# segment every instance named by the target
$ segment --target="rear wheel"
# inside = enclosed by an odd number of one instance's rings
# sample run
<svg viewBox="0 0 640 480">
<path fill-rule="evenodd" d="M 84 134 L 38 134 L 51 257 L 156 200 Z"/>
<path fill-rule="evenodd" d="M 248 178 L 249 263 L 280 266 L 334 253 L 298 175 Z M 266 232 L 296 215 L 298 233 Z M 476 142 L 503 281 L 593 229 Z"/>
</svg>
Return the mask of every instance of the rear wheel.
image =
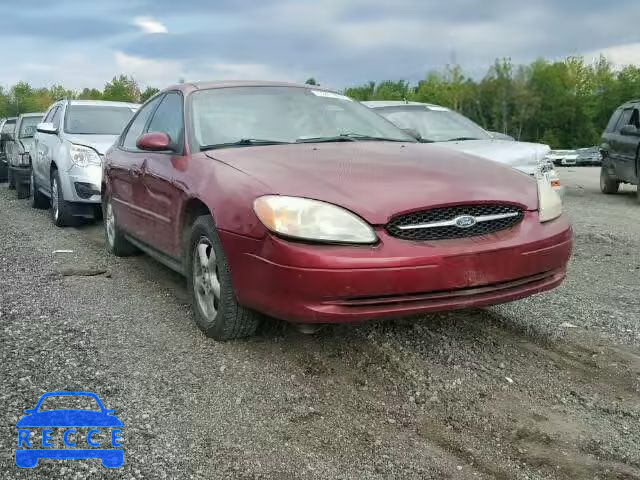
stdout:
<svg viewBox="0 0 640 480">
<path fill-rule="evenodd" d="M 620 182 L 614 178 L 608 173 L 608 168 L 604 164 L 601 168 L 600 177 L 600 188 L 603 194 L 614 194 L 618 192 L 619 188 Z"/>
<path fill-rule="evenodd" d="M 15 181 L 14 174 L 11 168 L 9 166 L 7 175 L 8 177 L 8 188 L 11 189 L 15 189 Z"/>
<path fill-rule="evenodd" d="M 253 335 L 258 329 L 260 314 L 243 306 L 238 303 L 233 289 L 229 267 L 220 242 L 212 217 L 208 215 L 198 217 L 192 227 L 189 247 L 186 251 L 188 288 L 191 294 L 195 321 L 199 328 L 208 336 L 218 340 L 229 340 Z"/>
<path fill-rule="evenodd" d="M 109 251 L 116 256 L 121 257 L 130 256 L 137 252 L 137 250 L 124 236 L 122 232 L 118 228 L 110 197 L 105 197 L 103 200 L 103 211 L 105 234 Z"/>
<path fill-rule="evenodd" d="M 32 170 L 31 177 L 30 187 L 31 191 L 31 204 L 32 208 L 39 209 L 47 209 L 50 205 L 49 199 L 43 194 L 39 191 L 38 186 L 36 182 L 34 174 Z"/>
</svg>

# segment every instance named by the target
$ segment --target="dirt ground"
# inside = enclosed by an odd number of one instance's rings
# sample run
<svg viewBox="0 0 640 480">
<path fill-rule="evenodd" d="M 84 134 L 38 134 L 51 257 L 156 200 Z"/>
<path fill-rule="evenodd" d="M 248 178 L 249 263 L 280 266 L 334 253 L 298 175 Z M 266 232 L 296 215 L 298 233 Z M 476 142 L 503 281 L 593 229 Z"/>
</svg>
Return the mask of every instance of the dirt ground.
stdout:
<svg viewBox="0 0 640 480">
<path fill-rule="evenodd" d="M 598 191 L 598 168 L 560 168 L 561 179 L 569 186 L 564 206 L 575 227 L 575 248 L 567 280 L 558 290 L 503 306 L 391 321 L 355 327 L 329 327 L 314 336 L 305 336 L 277 321 L 268 321 L 256 338 L 219 344 L 203 336 L 192 322 L 184 280 L 144 255 L 120 260 L 106 253 L 101 224 L 62 230 L 53 227 L 46 211 L 33 210 L 4 186 L 0 186 L 0 478 L 55 478 L 430 479 L 640 479 L 640 209 L 634 187 L 626 186 L 619 195 L 605 196 Z M 34 470 L 20 470 L 14 464 L 18 418 L 47 390 L 83 390 L 95 392 L 123 422 L 124 468 L 116 470 L 103 469 L 98 460 L 42 460 Z"/>
</svg>

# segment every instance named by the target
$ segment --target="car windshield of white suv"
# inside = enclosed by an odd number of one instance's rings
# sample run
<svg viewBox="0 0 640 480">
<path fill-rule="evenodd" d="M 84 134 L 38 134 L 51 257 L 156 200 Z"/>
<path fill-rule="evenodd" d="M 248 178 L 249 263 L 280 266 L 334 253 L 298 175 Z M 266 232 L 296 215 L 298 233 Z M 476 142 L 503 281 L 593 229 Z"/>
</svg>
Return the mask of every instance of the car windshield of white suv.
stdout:
<svg viewBox="0 0 640 480">
<path fill-rule="evenodd" d="M 135 113 L 135 109 L 125 106 L 121 107 L 117 106 L 81 105 L 70 105 L 67 109 L 64 129 L 66 133 L 75 134 L 114 135 L 119 135 L 127 123 Z"/>
<path fill-rule="evenodd" d="M 20 127 L 19 138 L 29 138 L 34 136 L 36 129 L 37 124 L 41 122 L 43 117 L 39 116 L 37 117 L 24 117 L 21 121 Z"/>
<path fill-rule="evenodd" d="M 232 87 L 197 91 L 192 96 L 192 110 L 195 142 L 201 150 L 239 146 L 265 145 L 287 143 L 359 141 L 384 141 L 411 142 L 415 140 L 367 108 L 343 95 L 324 91 L 290 87 Z"/>
<path fill-rule="evenodd" d="M 488 139 L 492 138 L 489 133 L 469 119 L 453 111 L 442 108 L 427 109 L 423 107 L 402 107 L 400 108 L 381 108 L 375 110 L 400 128 L 415 130 L 420 136 L 422 141 L 429 142 L 438 142 Z"/>
</svg>

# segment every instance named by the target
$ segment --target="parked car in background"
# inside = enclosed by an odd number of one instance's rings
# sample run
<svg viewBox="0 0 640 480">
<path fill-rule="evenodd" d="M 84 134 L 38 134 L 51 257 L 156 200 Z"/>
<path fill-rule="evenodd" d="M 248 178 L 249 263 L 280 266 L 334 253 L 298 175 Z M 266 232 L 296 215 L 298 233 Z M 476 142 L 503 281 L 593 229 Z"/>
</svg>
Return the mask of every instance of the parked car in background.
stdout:
<svg viewBox="0 0 640 480">
<path fill-rule="evenodd" d="M 101 158 L 106 150 L 113 144 L 139 105 L 131 103 L 84 100 L 63 100 L 51 105 L 38 129 L 35 140 L 32 179 L 32 207 L 37 208 L 50 208 L 54 225 L 63 226 L 71 225 L 79 218 L 94 218 L 100 213 L 102 173 Z"/>
<path fill-rule="evenodd" d="M 602 157 L 599 147 L 595 147 L 581 148 L 576 150 L 577 156 L 576 161 L 576 165 L 581 166 L 589 165 L 592 166 L 597 165 L 601 165 Z"/>
<path fill-rule="evenodd" d="M 43 118 L 44 113 L 29 113 L 20 115 L 16 121 L 15 130 L 12 139 L 7 145 L 8 153 L 8 174 L 9 188 L 15 188 L 19 199 L 28 198 L 30 190 L 31 168 L 31 155 L 34 135 L 36 130 L 36 126 Z"/>
<path fill-rule="evenodd" d="M 606 194 L 617 193 L 622 182 L 638 186 L 638 199 L 640 203 L 640 100 L 634 100 L 624 104 L 614 112 L 602 136 L 601 142 L 602 162 L 600 181 L 601 191 Z"/>
<path fill-rule="evenodd" d="M 554 165 L 563 166 L 572 166 L 577 164 L 578 154 L 577 150 L 551 150 L 547 157 Z"/>
<path fill-rule="evenodd" d="M 436 105 L 416 102 L 396 101 L 369 101 L 363 103 L 374 110 L 402 129 L 415 132 L 420 142 L 437 143 L 446 148 L 460 151 L 509 165 L 529 175 L 534 175 L 540 169 L 548 174 L 554 189 L 563 197 L 565 189 L 552 165 L 546 158 L 551 150 L 547 145 L 509 140 L 497 139 L 494 132 L 488 132 L 468 118 L 447 108 Z"/>
<path fill-rule="evenodd" d="M 8 180 L 8 158 L 6 152 L 6 143 L 10 140 L 15 128 L 16 117 L 10 117 L 12 118 L 3 119 L 0 123 L 0 182 L 4 182 Z"/>
<path fill-rule="evenodd" d="M 532 178 L 505 165 L 435 145 L 422 144 L 364 106 L 340 94 L 311 86 L 264 82 L 225 82 L 176 85 L 145 102 L 104 159 L 103 203 L 107 244 L 112 253 L 124 257 L 137 247 L 186 276 L 196 322 L 207 335 L 220 340 L 250 335 L 258 328 L 258 311 L 298 324 L 351 323 L 403 315 L 502 303 L 554 288 L 564 279 L 572 243 L 572 231 L 558 195 L 553 191 L 548 180 Z"/>
</svg>

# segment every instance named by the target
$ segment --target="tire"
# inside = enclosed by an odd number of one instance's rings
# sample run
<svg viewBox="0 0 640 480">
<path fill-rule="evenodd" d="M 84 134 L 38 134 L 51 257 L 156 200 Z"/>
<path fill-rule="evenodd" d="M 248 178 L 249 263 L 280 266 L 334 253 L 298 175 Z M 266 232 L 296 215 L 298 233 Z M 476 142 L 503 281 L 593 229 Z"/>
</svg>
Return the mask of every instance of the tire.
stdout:
<svg viewBox="0 0 640 480">
<path fill-rule="evenodd" d="M 32 170 L 31 177 L 31 183 L 30 181 L 31 189 L 31 204 L 32 208 L 37 209 L 45 209 L 49 208 L 50 204 L 49 198 L 47 197 L 38 190 L 38 186 L 36 182 L 34 174 Z"/>
<path fill-rule="evenodd" d="M 609 175 L 607 171 L 607 167 L 603 165 L 601 168 L 600 177 L 600 188 L 602 193 L 607 194 L 614 194 L 618 192 L 620 183 L 619 181 Z"/>
<path fill-rule="evenodd" d="M 188 288 L 191 296 L 195 322 L 200 329 L 209 337 L 221 341 L 246 337 L 255 334 L 260 322 L 260 315 L 256 312 L 238 304 L 232 285 L 230 270 L 215 227 L 213 219 L 210 215 L 204 215 L 197 218 L 192 227 L 190 239 L 185 252 L 186 258 Z M 217 295 L 215 292 L 217 283 Z"/>
<path fill-rule="evenodd" d="M 14 175 L 11 169 L 12 168 L 8 168 L 8 174 L 7 172 L 8 182 L 8 189 L 12 190 L 15 189 L 15 180 Z"/>
<path fill-rule="evenodd" d="M 72 226 L 77 223 L 72 214 L 72 205 L 68 202 L 64 200 L 61 185 L 59 173 L 57 169 L 53 169 L 51 176 L 51 215 L 54 225 L 61 227 Z"/>
<path fill-rule="evenodd" d="M 130 256 L 138 252 L 138 249 L 130 243 L 119 229 L 117 225 L 116 218 L 114 214 L 110 197 L 104 197 L 102 204 L 106 241 L 108 250 L 114 255 L 120 257 L 125 257 Z"/>
</svg>

